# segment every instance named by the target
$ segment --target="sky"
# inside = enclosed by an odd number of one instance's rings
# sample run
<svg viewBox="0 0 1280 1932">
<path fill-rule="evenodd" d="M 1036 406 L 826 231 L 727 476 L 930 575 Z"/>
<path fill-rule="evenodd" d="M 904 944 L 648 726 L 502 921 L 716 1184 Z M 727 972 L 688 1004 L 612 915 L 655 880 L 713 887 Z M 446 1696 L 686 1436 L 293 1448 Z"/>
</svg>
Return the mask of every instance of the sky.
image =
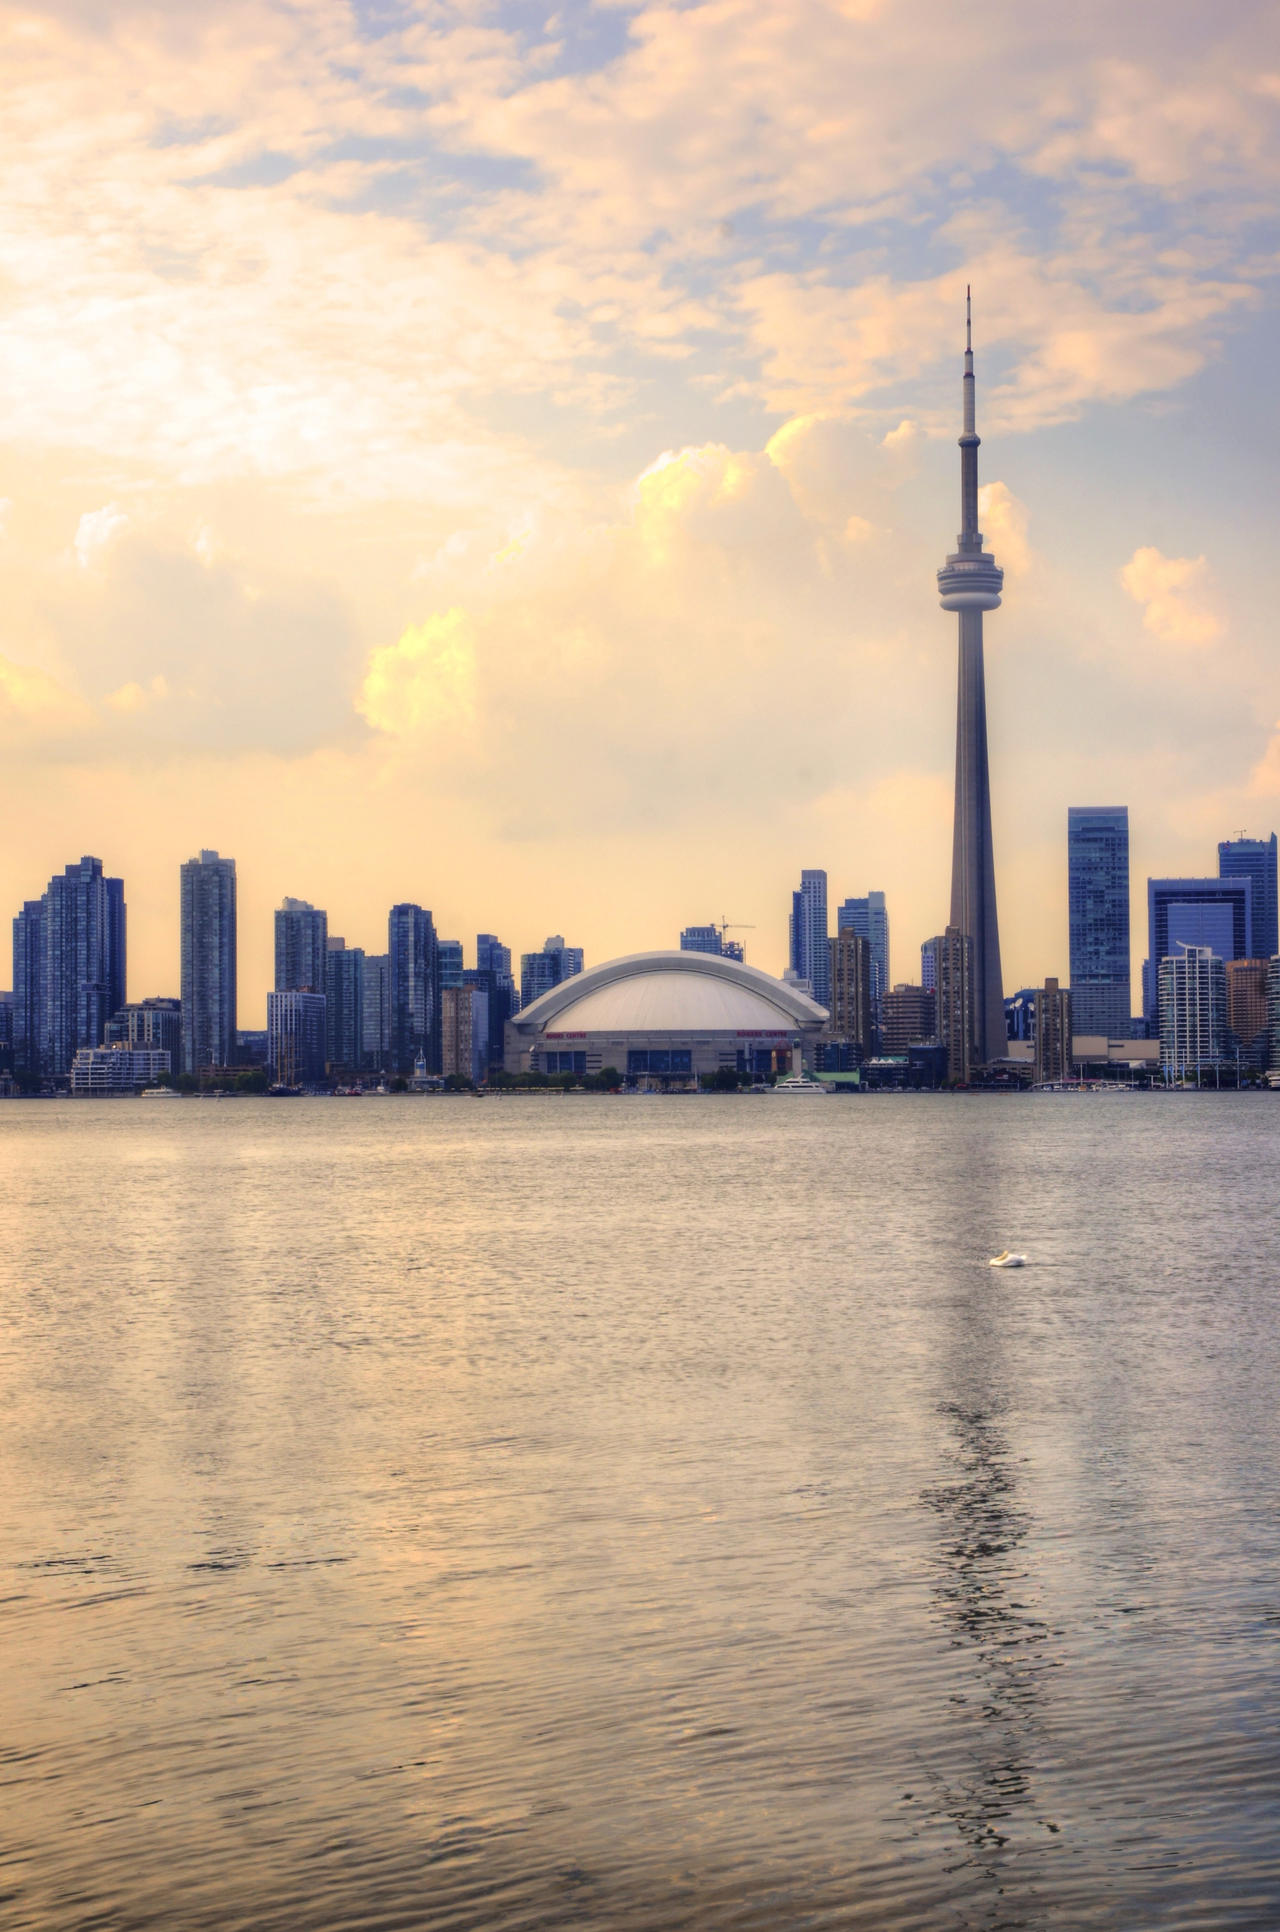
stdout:
<svg viewBox="0 0 1280 1932">
<path fill-rule="evenodd" d="M 589 961 L 676 942 L 681 926 L 727 916 L 755 965 L 782 970 L 791 890 L 802 867 L 825 867 L 832 897 L 887 891 L 896 979 L 918 978 L 918 947 L 948 916 L 956 623 L 937 608 L 935 571 L 955 542 L 964 286 L 973 284 L 985 536 L 1006 571 L 1004 607 L 986 622 L 992 774 L 1005 990 L 1067 972 L 1065 821 L 1070 803 L 1130 806 L 1137 961 L 1146 874 L 1215 871 L 1217 839 L 1280 824 L 1280 655 L 1275 636 L 1280 15 L 1271 4 L 1000 0 L 972 12 L 935 0 L 701 0 L 686 4 L 225 0 L 210 8 L 62 0 L 0 7 L 0 905 L 13 909 L 86 851 L 127 882 L 130 997 L 178 991 L 178 864 L 204 847 L 238 861 L 242 1026 L 263 1023 L 274 907 L 287 893 L 326 907 L 331 932 L 383 951 L 391 902 L 427 904 L 443 937 L 495 930 L 519 953 L 560 931 Z"/>
</svg>

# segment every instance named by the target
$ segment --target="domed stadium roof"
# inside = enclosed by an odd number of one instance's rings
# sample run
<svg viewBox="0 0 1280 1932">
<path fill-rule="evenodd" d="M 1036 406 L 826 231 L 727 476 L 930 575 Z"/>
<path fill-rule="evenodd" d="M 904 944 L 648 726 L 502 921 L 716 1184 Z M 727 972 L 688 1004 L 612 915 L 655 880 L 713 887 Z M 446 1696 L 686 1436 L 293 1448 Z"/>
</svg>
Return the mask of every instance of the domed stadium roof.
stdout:
<svg viewBox="0 0 1280 1932">
<path fill-rule="evenodd" d="M 523 1009 L 514 1022 L 522 1033 L 691 1033 L 716 1031 L 785 1032 L 822 1025 L 826 1011 L 796 989 L 759 970 L 719 956 L 679 951 L 658 951 L 613 960 L 567 980 Z"/>
</svg>

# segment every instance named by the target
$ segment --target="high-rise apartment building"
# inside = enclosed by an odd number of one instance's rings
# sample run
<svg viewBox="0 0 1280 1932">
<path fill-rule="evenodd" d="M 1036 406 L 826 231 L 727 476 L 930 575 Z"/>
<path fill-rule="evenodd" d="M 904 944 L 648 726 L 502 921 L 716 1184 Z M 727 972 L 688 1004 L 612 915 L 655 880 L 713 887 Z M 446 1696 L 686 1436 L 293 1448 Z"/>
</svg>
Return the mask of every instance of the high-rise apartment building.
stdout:
<svg viewBox="0 0 1280 1932">
<path fill-rule="evenodd" d="M 44 900 L 27 900 L 13 921 L 13 1058 L 15 1074 L 34 1080 L 43 1072 L 46 1062 L 44 978 L 45 971 Z"/>
<path fill-rule="evenodd" d="M 800 889 L 792 895 L 792 908 L 790 920 L 790 967 L 797 978 L 808 985 L 817 1004 L 829 1009 L 831 996 L 827 885 L 827 874 L 823 869 L 802 870 Z"/>
<path fill-rule="evenodd" d="M 889 968 L 890 934 L 885 894 L 881 891 L 870 891 L 864 898 L 848 897 L 837 910 L 837 931 L 852 930 L 868 944 L 870 951 L 870 982 L 873 1019 L 878 1022 L 884 995 L 890 987 Z"/>
<path fill-rule="evenodd" d="M 1159 964 L 1160 1063 L 1167 1073 L 1181 1079 L 1223 1059 L 1226 1052 L 1226 985 L 1224 961 L 1208 946 L 1181 946 L 1178 954 L 1161 957 Z"/>
<path fill-rule="evenodd" d="M 850 927 L 841 927 L 829 941 L 830 959 L 829 969 L 830 993 L 828 1032 L 835 1039 L 863 1056 L 871 1051 L 873 1038 L 872 995 L 872 949 L 867 940 Z"/>
<path fill-rule="evenodd" d="M 79 1048 L 101 1046 L 112 1014 L 124 1004 L 126 971 L 126 916 L 122 880 L 104 877 L 101 861 L 87 856 L 52 878 L 40 902 L 27 902 L 14 923 L 15 1028 L 21 1072 L 66 1075 Z"/>
<path fill-rule="evenodd" d="M 584 970 L 584 951 L 580 948 L 568 947 L 561 935 L 551 935 L 545 942 L 541 952 L 521 955 L 521 972 L 520 1003 L 522 1009 L 544 993 Z"/>
<path fill-rule="evenodd" d="M 687 927 L 681 931 L 679 944 L 682 951 L 689 951 L 733 959 L 741 963 L 745 962 L 745 946 L 740 942 L 728 940 L 725 936 L 725 928 L 713 924 Z"/>
<path fill-rule="evenodd" d="M 439 970 L 441 990 L 452 987 L 459 987 L 463 984 L 464 962 L 463 943 L 458 940 L 439 939 L 438 944 Z"/>
<path fill-rule="evenodd" d="M 1003 1055 L 1005 1048 L 1003 995 L 994 867 L 983 649 L 983 614 L 1000 606 L 1004 573 L 985 549 L 978 523 L 978 439 L 975 416 L 975 384 L 968 300 L 967 296 L 961 449 L 961 526 L 956 549 L 936 575 L 942 609 L 958 613 L 959 641 L 955 792 L 950 927 L 972 940 L 973 1052 L 979 1066 Z M 940 984 L 939 1024 L 944 1015 Z"/>
<path fill-rule="evenodd" d="M 1144 977 L 1144 996 L 1155 1035 L 1163 1039 L 1160 1017 L 1161 963 L 1184 947 L 1197 950 L 1207 948 L 1222 961 L 1257 956 L 1252 942 L 1252 882 L 1247 876 L 1222 878 L 1155 878 L 1148 880 L 1148 967 Z"/>
<path fill-rule="evenodd" d="M 347 948 L 342 937 L 329 936 L 327 940 L 325 991 L 326 1005 L 326 1059 L 330 1069 L 340 1069 L 349 1074 L 359 1072 L 364 1064 L 364 951 L 359 948 Z"/>
<path fill-rule="evenodd" d="M 1035 1019 L 1039 988 L 1024 988 L 1005 998 L 1006 1037 L 1010 1042 L 1033 1043 L 1035 1038 Z"/>
<path fill-rule="evenodd" d="M 1265 1066 L 1267 1060 L 1268 988 L 1269 961 L 1261 958 L 1225 962 L 1226 1020 L 1230 1048 L 1239 1052 L 1241 1063 L 1252 1067 Z"/>
<path fill-rule="evenodd" d="M 235 861 L 206 849 L 180 867 L 180 975 L 182 1034 L 181 1068 L 189 1074 L 197 1074 L 207 1066 L 226 1066 L 237 1061 L 237 891 Z"/>
<path fill-rule="evenodd" d="M 367 1071 L 382 1072 L 390 1067 L 392 1032 L 390 954 L 365 955 L 363 964 L 363 1004 L 362 1027 L 363 1065 Z"/>
<path fill-rule="evenodd" d="M 519 1005 L 519 995 L 512 972 L 511 951 L 492 934 L 478 934 L 476 943 L 477 965 L 475 972 L 464 975 L 468 983 L 482 985 L 488 996 L 488 1043 L 486 1065 L 501 1065 L 503 1059 L 506 1021 L 513 1017 Z"/>
<path fill-rule="evenodd" d="M 947 1053 L 947 1079 L 954 1084 L 968 1083 L 976 1063 L 975 1028 L 975 989 L 973 967 L 973 943 L 969 935 L 950 924 L 943 933 L 929 942 L 934 954 L 934 965 L 937 1037 Z"/>
<path fill-rule="evenodd" d="M 152 997 L 123 1006 L 108 1022 L 105 1044 L 126 1047 L 131 1050 L 168 1052 L 169 1070 L 178 1071 L 182 1063 L 182 1009 L 180 1000 L 169 997 Z"/>
<path fill-rule="evenodd" d="M 278 1084 L 295 1087 L 322 1081 L 325 1074 L 326 1035 L 326 1000 L 324 994 L 302 989 L 272 990 L 268 995 L 268 1063 Z"/>
<path fill-rule="evenodd" d="M 1061 988 L 1056 978 L 1048 978 L 1038 993 L 1036 1005 L 1034 1077 L 1038 1083 L 1060 1083 L 1066 1079 L 1071 1069 L 1073 1014 L 1073 991 Z"/>
<path fill-rule="evenodd" d="M 442 1071 L 446 1078 L 450 1075 L 479 1084 L 485 1076 L 488 1023 L 486 993 L 483 988 L 461 984 L 442 988 Z"/>
<path fill-rule="evenodd" d="M 431 912 L 407 901 L 390 910 L 388 931 L 391 986 L 391 1067 L 398 1075 L 411 1076 L 420 1054 L 429 1074 L 440 1072 L 440 992 L 437 938 Z"/>
<path fill-rule="evenodd" d="M 1241 837 L 1220 842 L 1218 847 L 1220 879 L 1247 877 L 1251 884 L 1252 951 L 1254 956 L 1269 959 L 1280 952 L 1280 936 L 1277 929 L 1277 836 L 1274 832 L 1266 840 Z"/>
<path fill-rule="evenodd" d="M 275 914 L 275 991 L 306 990 L 323 995 L 326 981 L 327 937 L 327 913 L 303 900 L 286 897 Z"/>
<path fill-rule="evenodd" d="M 1130 1036 L 1132 1014 L 1130 948 L 1129 831 L 1127 807 L 1069 807 L 1068 812 L 1068 896 L 1070 983 L 1073 1023 L 1079 1034 L 1119 1039 Z"/>
<path fill-rule="evenodd" d="M 934 989 L 900 982 L 883 996 L 880 1032 L 880 1049 L 883 1054 L 893 1056 L 905 1055 L 911 1046 L 931 1042 L 936 1036 L 936 998 Z M 936 966 L 936 955 L 930 952 L 930 960 Z M 926 942 L 930 946 L 937 942 Z"/>
</svg>

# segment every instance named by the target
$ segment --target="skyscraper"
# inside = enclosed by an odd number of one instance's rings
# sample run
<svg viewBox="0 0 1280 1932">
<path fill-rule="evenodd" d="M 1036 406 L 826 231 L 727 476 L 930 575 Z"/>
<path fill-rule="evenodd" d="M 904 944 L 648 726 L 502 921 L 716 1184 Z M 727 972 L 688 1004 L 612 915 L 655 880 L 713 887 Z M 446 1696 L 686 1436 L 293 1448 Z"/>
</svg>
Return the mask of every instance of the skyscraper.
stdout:
<svg viewBox="0 0 1280 1932">
<path fill-rule="evenodd" d="M 1073 1030 L 1076 1026 L 1072 992 L 1062 988 L 1056 978 L 1048 978 L 1039 990 L 1036 1004 L 1035 1051 L 1035 1081 L 1057 1083 L 1065 1080 L 1070 1072 Z"/>
<path fill-rule="evenodd" d="M 947 1079 L 953 1083 L 967 1083 L 975 1065 L 974 1039 L 976 1022 L 974 998 L 973 944 L 970 936 L 952 925 L 928 943 L 933 953 L 933 975 L 935 983 L 936 1036 L 947 1052 Z"/>
<path fill-rule="evenodd" d="M 45 970 L 44 900 L 27 900 L 13 921 L 13 1056 L 15 1073 L 33 1080 L 43 1071 L 46 1063 L 44 979 Z"/>
<path fill-rule="evenodd" d="M 1177 954 L 1180 947 L 1206 948 L 1222 961 L 1256 956 L 1252 941 L 1252 881 L 1244 876 L 1224 878 L 1165 878 L 1148 880 L 1148 965 L 1144 976 L 1148 1005 L 1147 1017 L 1152 1023 L 1156 1037 L 1164 1038 L 1161 1022 L 1161 962 Z"/>
<path fill-rule="evenodd" d="M 1130 971 L 1129 835 L 1127 807 L 1069 807 L 1068 812 L 1068 883 L 1070 984 L 1073 1027 L 1077 1033 L 1117 1039 L 1128 1037 L 1132 1017 Z"/>
<path fill-rule="evenodd" d="M 551 935 L 545 942 L 541 952 L 521 956 L 521 977 L 520 1002 L 522 1010 L 543 993 L 584 970 L 584 951 L 580 948 L 568 947 L 561 935 Z"/>
<path fill-rule="evenodd" d="M 884 994 L 889 990 L 889 923 L 884 892 L 872 890 L 864 898 L 848 897 L 837 910 L 837 932 L 849 929 L 866 941 L 870 949 L 870 993 L 873 1017 L 878 1024 Z"/>
<path fill-rule="evenodd" d="M 441 939 L 437 942 L 441 990 L 459 987 L 463 984 L 464 958 L 462 941 Z"/>
<path fill-rule="evenodd" d="M 326 1003 L 326 1060 L 330 1068 L 340 1068 L 349 1073 L 359 1072 L 364 1062 L 364 951 L 359 948 L 347 948 L 342 937 L 329 937 L 327 941 L 325 991 Z"/>
<path fill-rule="evenodd" d="M 412 1075 L 418 1054 L 424 1057 L 428 1072 L 440 1072 L 440 1035 L 439 966 L 436 934 L 431 912 L 407 901 L 391 908 L 388 927 L 391 992 L 391 1066 L 398 1075 Z"/>
<path fill-rule="evenodd" d="M 322 1080 L 325 1072 L 326 999 L 322 993 L 301 989 L 272 990 L 268 995 L 268 1064 L 280 1084 L 293 1087 Z"/>
<path fill-rule="evenodd" d="M 125 1002 L 125 909 L 122 880 L 104 877 L 101 860 L 86 856 L 51 879 L 43 900 L 43 971 L 42 1072 L 67 1074 L 78 1049 L 102 1044 L 109 1019 Z"/>
<path fill-rule="evenodd" d="M 501 943 L 494 934 L 477 934 L 476 946 L 477 966 L 464 972 L 464 983 L 478 987 L 486 994 L 485 1030 L 485 1065 L 502 1065 L 506 1021 L 512 1017 L 519 1003 L 511 966 L 511 950 Z"/>
<path fill-rule="evenodd" d="M 816 1003 L 829 1009 L 831 998 L 830 963 L 827 898 L 827 873 L 823 870 L 802 870 L 800 890 L 792 894 L 792 908 L 790 924 L 790 964 L 794 973 L 811 988 Z"/>
<path fill-rule="evenodd" d="M 307 990 L 323 995 L 326 981 L 327 933 L 327 914 L 303 900 L 286 897 L 275 914 L 275 991 Z"/>
<path fill-rule="evenodd" d="M 842 926 L 829 941 L 830 961 L 829 1031 L 835 1040 L 852 1049 L 860 1056 L 870 1052 L 872 1044 L 872 947 L 864 937 L 848 926 Z"/>
<path fill-rule="evenodd" d="M 1181 945 L 1176 955 L 1161 956 L 1158 969 L 1161 1064 L 1166 1071 L 1181 1078 L 1223 1058 L 1226 1046 L 1226 979 L 1223 959 L 1208 946 Z"/>
<path fill-rule="evenodd" d="M 983 613 L 1000 606 L 1003 572 L 985 550 L 978 524 L 978 438 L 975 427 L 975 394 L 969 301 L 967 294 L 961 447 L 961 529 L 956 550 L 937 574 L 941 608 L 959 613 L 959 647 L 955 801 L 950 925 L 971 938 L 975 1053 L 980 1065 L 1004 1052 L 1004 1014 L 993 851 L 983 649 Z"/>
<path fill-rule="evenodd" d="M 386 953 L 379 955 L 365 955 L 363 966 L 363 1005 L 362 1028 L 363 1064 L 366 1070 L 380 1072 L 388 1068 L 390 1062 L 392 1029 L 390 958 Z"/>
<path fill-rule="evenodd" d="M 1223 879 L 1245 877 L 1250 880 L 1254 955 L 1268 959 L 1280 952 L 1277 912 L 1277 835 L 1273 832 L 1267 840 L 1240 837 L 1218 843 L 1219 877 Z"/>
<path fill-rule="evenodd" d="M 235 861 L 206 849 L 180 867 L 180 973 L 183 1071 L 194 1075 L 207 1066 L 225 1066 L 237 1060 L 237 895 Z"/>
</svg>

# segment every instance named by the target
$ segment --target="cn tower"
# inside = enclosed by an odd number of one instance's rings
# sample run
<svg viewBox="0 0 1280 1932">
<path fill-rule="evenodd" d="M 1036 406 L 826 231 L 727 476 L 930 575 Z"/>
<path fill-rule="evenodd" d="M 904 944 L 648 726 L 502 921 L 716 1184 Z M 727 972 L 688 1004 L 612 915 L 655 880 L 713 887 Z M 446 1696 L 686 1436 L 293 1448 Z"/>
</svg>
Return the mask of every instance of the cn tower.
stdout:
<svg viewBox="0 0 1280 1932">
<path fill-rule="evenodd" d="M 961 452 L 961 529 L 956 550 L 937 573 L 941 608 L 959 613 L 959 650 L 954 831 L 950 923 L 971 939 L 975 1052 L 977 1064 L 986 1064 L 1004 1054 L 1005 1026 L 993 852 L 983 650 L 983 612 L 999 608 L 1004 574 L 984 547 L 978 524 L 978 465 L 970 301 L 967 289 Z"/>
</svg>

